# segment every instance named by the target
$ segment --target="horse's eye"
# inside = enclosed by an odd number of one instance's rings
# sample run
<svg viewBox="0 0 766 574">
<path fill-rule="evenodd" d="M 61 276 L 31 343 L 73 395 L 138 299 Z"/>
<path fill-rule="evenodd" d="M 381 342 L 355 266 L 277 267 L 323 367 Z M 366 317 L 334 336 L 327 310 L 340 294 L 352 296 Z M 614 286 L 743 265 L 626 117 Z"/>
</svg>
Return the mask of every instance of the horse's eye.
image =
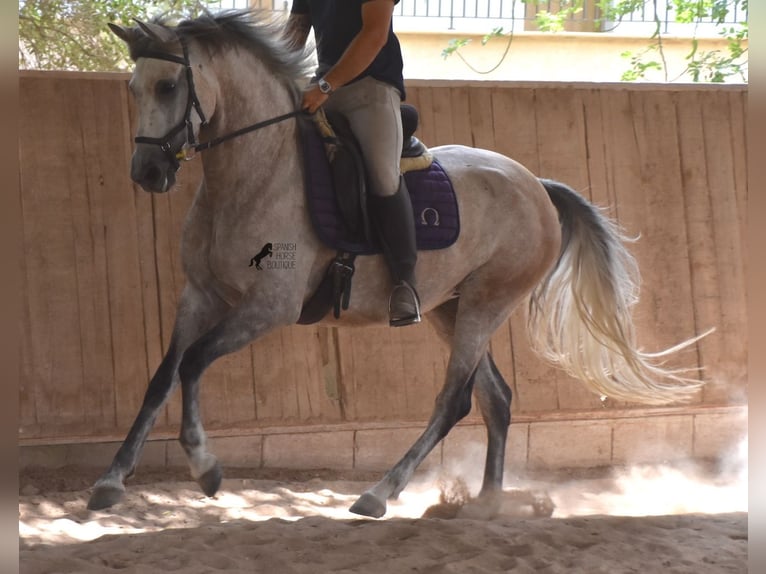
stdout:
<svg viewBox="0 0 766 574">
<path fill-rule="evenodd" d="M 175 82 L 167 80 L 162 80 L 156 83 L 156 91 L 158 95 L 169 95 L 175 90 L 176 86 Z"/>
</svg>

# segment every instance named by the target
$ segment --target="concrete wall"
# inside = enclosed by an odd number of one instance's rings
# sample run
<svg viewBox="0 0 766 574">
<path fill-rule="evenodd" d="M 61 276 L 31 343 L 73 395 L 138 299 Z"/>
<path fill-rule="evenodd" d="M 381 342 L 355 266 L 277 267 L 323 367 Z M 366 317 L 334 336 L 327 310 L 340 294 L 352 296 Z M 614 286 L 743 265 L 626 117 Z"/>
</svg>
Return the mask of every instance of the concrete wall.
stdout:
<svg viewBox="0 0 766 574">
<path fill-rule="evenodd" d="M 481 35 L 452 32 L 398 32 L 402 47 L 405 65 L 405 77 L 413 79 L 472 80 L 598 82 L 619 82 L 623 73 L 630 68 L 630 60 L 620 55 L 626 51 L 639 54 L 650 44 L 648 37 L 622 36 L 611 33 L 559 33 L 519 32 L 514 35 L 505 59 L 502 55 L 508 45 L 508 38 L 495 38 L 481 46 Z M 647 82 L 691 82 L 692 78 L 685 71 L 687 63 L 685 59 L 692 47 L 690 38 L 669 37 L 663 39 L 667 69 L 667 78 L 664 72 L 652 70 L 647 74 Z M 452 38 L 471 38 L 471 43 L 460 50 L 465 62 L 456 53 L 445 59 L 440 54 Z M 700 38 L 698 51 L 719 50 L 725 52 L 726 41 L 714 38 Z M 659 60 L 659 56 L 655 53 L 646 59 Z M 743 81 L 735 77 L 726 81 L 734 83 Z M 478 73 L 470 68 L 485 72 L 497 67 L 490 73 Z"/>
<path fill-rule="evenodd" d="M 520 421 L 512 423 L 506 452 L 506 471 L 512 476 L 529 471 L 587 468 L 647 463 L 666 463 L 685 459 L 724 460 L 736 453 L 738 444 L 747 434 L 747 408 L 742 406 L 700 410 L 696 412 L 644 413 L 629 417 L 567 420 Z M 385 471 L 397 462 L 423 430 L 423 424 L 383 423 L 375 425 L 292 426 L 254 429 L 246 434 L 240 432 L 229 436 L 216 431 L 209 440 L 211 449 L 226 467 Z M 475 421 L 461 422 L 432 452 L 421 465 L 420 470 L 443 469 L 469 471 L 471 479 L 479 479 L 486 450 L 486 429 Z M 70 465 L 104 470 L 121 443 L 106 441 L 93 443 L 69 443 L 24 445 L 19 450 L 19 468 L 35 467 L 58 468 Z M 155 438 L 148 442 L 141 460 L 142 467 L 186 467 L 186 458 L 177 440 Z"/>
</svg>

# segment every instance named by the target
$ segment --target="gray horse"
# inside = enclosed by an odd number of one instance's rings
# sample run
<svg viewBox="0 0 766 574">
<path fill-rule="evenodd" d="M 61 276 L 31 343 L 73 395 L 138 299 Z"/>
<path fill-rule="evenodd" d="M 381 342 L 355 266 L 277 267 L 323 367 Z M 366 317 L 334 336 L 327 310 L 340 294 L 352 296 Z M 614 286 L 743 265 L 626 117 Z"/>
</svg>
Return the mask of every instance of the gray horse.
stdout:
<svg viewBox="0 0 766 574">
<path fill-rule="evenodd" d="M 281 40 L 281 26 L 249 11 L 205 16 L 170 27 L 158 20 L 133 27 L 110 27 L 128 45 L 136 65 L 129 87 L 138 107 L 138 136 L 130 177 L 146 191 L 165 192 L 173 187 L 180 159 L 201 148 L 204 176 L 184 226 L 181 255 L 187 280 L 180 299 L 171 344 L 147 390 L 140 412 L 108 470 L 97 480 L 88 508 L 109 508 L 125 494 L 124 479 L 133 473 L 150 429 L 172 389 L 181 381 L 183 413 L 180 439 L 194 478 L 208 496 L 219 490 L 222 468 L 207 448 L 198 405 L 200 375 L 213 361 L 276 329 L 296 323 L 303 306 L 316 289 L 335 253 L 316 238 L 307 210 L 299 129 L 293 116 L 300 100 L 299 82 L 307 74 L 307 55 L 288 51 Z M 351 512 L 380 518 L 386 511 L 386 502 L 403 491 L 418 464 L 470 409 L 473 394 L 488 430 L 488 449 L 481 498 L 488 500 L 502 488 L 505 448 L 510 418 L 511 393 L 488 352 L 490 337 L 522 300 L 529 297 L 529 333 L 537 351 L 602 395 L 655 405 L 690 398 L 700 383 L 656 365 L 655 358 L 636 349 L 630 309 L 636 300 L 637 268 L 616 226 L 576 192 L 559 183 L 538 179 L 520 164 L 494 152 L 462 146 L 443 146 L 431 150 L 452 180 L 458 199 L 463 232 L 450 248 L 420 253 L 417 269 L 422 308 L 451 347 L 446 379 L 425 430 L 395 466 L 351 507 Z M 322 323 L 345 327 L 387 324 L 388 272 L 381 255 L 358 258 L 350 307 L 338 320 L 329 315 Z M 291 273 L 253 273 L 248 266 L 251 249 L 268 242 L 296 245 Z"/>
</svg>

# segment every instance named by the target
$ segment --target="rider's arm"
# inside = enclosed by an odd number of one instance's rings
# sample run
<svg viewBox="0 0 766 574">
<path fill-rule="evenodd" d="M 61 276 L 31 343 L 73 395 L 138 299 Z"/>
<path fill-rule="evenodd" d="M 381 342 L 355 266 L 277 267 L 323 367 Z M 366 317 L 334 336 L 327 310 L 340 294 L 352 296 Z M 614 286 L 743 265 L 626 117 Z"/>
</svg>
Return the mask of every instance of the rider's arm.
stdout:
<svg viewBox="0 0 766 574">
<path fill-rule="evenodd" d="M 395 4 L 394 0 L 368 0 L 362 4 L 362 28 L 349 45 L 340 59 L 323 78 L 329 82 L 333 89 L 337 89 L 354 79 L 370 65 L 386 43 Z M 315 86 L 304 94 L 304 108 L 308 108 L 312 114 L 328 97 Z"/>
<path fill-rule="evenodd" d="M 326 80 L 335 88 L 342 86 L 352 80 L 365 70 L 372 62 L 386 43 L 393 13 L 394 5 L 394 0 L 369 0 L 362 4 L 362 28 L 345 51 L 341 58 L 325 76 Z"/>
</svg>

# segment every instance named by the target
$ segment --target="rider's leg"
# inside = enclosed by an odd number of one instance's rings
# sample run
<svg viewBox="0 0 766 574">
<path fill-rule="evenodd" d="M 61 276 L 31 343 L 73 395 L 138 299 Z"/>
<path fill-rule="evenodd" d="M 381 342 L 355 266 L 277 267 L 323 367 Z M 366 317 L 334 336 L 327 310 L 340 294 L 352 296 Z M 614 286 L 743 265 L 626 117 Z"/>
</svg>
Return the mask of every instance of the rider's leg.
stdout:
<svg viewBox="0 0 766 574">
<path fill-rule="evenodd" d="M 421 321 L 418 295 L 415 290 L 415 267 L 417 258 L 414 216 L 411 203 L 404 179 L 400 175 L 400 184 L 396 194 L 388 196 L 370 195 L 368 199 L 371 214 L 391 272 L 394 284 L 389 303 L 390 325 L 395 326 L 404 326 Z"/>
<path fill-rule="evenodd" d="M 395 285 L 389 303 L 390 323 L 396 327 L 420 322 L 419 300 L 415 288 L 415 266 L 417 255 L 415 240 L 415 226 L 410 199 L 399 168 L 402 145 L 401 102 L 399 91 L 389 84 L 369 77 L 338 89 L 325 104 L 326 110 L 341 112 L 348 120 L 351 128 L 360 146 L 368 173 L 370 213 L 382 244 L 385 256 Z"/>
</svg>

